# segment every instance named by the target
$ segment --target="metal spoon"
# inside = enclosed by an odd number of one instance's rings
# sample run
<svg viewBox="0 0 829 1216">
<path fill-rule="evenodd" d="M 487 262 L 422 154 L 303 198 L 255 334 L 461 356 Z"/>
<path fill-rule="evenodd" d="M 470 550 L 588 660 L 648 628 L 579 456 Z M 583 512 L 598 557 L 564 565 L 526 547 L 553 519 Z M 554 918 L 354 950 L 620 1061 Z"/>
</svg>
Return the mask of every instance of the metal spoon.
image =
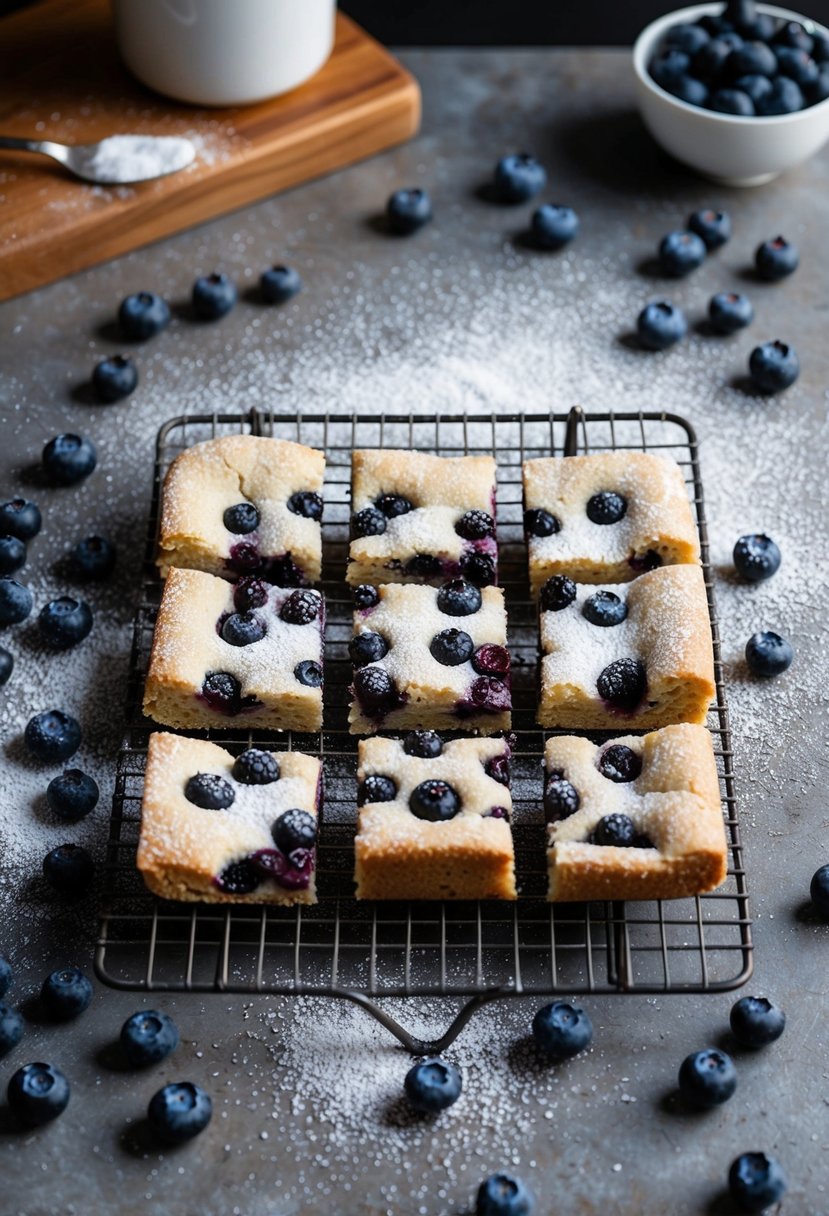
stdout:
<svg viewBox="0 0 829 1216">
<path fill-rule="evenodd" d="M 102 184 L 127 184 L 154 179 L 183 169 L 195 160 L 196 150 L 191 140 L 182 137 L 139 135 L 112 135 L 96 143 L 81 145 L 67 145 L 50 141 L 0 136 L 0 148 L 28 151 L 44 154 L 58 161 L 76 176 L 86 181 Z"/>
</svg>

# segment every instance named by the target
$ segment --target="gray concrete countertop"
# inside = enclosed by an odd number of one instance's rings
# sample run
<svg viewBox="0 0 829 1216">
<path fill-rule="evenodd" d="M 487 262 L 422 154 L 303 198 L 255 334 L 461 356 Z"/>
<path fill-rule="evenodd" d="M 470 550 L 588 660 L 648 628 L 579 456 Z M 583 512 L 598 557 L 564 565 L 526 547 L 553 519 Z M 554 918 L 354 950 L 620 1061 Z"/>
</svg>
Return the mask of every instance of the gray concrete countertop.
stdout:
<svg viewBox="0 0 829 1216">
<path fill-rule="evenodd" d="M 463 1068 L 467 1091 L 456 1107 L 432 1125 L 411 1121 L 398 1102 L 407 1056 L 361 1011 L 322 999 L 148 998 L 97 987 L 93 1007 L 76 1025 L 48 1026 L 32 1012 L 24 1042 L 1 1064 L 0 1085 L 26 1060 L 51 1059 L 70 1075 L 74 1096 L 67 1115 L 38 1133 L 22 1134 L 0 1118 L 1 1207 L 12 1216 L 125 1212 L 259 1216 L 352 1213 L 436 1216 L 469 1212 L 479 1179 L 503 1166 L 525 1177 L 540 1198 L 538 1212 L 668 1216 L 732 1210 L 721 1196 L 729 1163 L 738 1152 L 761 1148 L 779 1155 L 791 1179 L 784 1212 L 817 1216 L 829 1209 L 827 970 L 829 930 L 808 911 L 808 878 L 829 855 L 826 839 L 826 465 L 829 154 L 759 190 L 716 189 L 667 160 L 652 145 L 635 116 L 627 56 L 621 52 L 450 52 L 406 53 L 425 95 L 423 135 L 404 148 L 2 306 L 2 485 L 38 498 L 46 519 L 25 571 L 39 605 L 65 583 L 53 565 L 75 539 L 97 530 L 118 542 L 120 564 L 113 584 L 90 592 L 97 626 L 84 646 L 55 658 L 41 652 L 30 625 L 5 631 L 18 663 L 0 712 L 5 762 L 0 838 L 0 949 L 12 955 L 18 979 L 9 999 L 25 1003 L 49 968 L 72 960 L 91 969 L 94 907 L 62 907 L 44 898 L 35 878 L 44 851 L 69 837 L 103 850 L 147 507 L 154 431 L 171 414 L 217 409 L 444 411 L 667 408 L 687 416 L 700 432 L 735 735 L 736 762 L 755 927 L 756 973 L 748 990 L 771 995 L 789 1014 L 785 1037 L 767 1052 L 738 1056 L 739 1089 L 728 1105 L 702 1117 L 680 1112 L 669 1098 L 682 1057 L 724 1035 L 732 996 L 593 999 L 594 1048 L 566 1067 L 543 1067 L 525 1040 L 536 1001 L 503 1002 L 478 1015 L 449 1053 Z M 86 385 L 95 360 L 120 348 L 112 323 L 119 299 L 142 288 L 185 302 L 195 276 L 218 267 L 237 277 L 243 295 L 234 313 L 216 325 L 196 325 L 181 310 L 167 333 L 134 351 L 142 381 L 132 398 L 113 407 L 91 404 Z M 77 830 L 55 826 L 41 804 L 47 777 L 22 756 L 19 738 L 27 717 L 53 703 L 79 714 L 87 736 L 77 761 L 102 781 L 102 804 Z M 583 218 L 579 240 L 561 255 L 539 255 L 517 240 L 531 209 L 494 207 L 476 194 L 500 154 L 526 148 L 539 154 L 549 168 L 548 199 L 572 204 Z M 654 277 L 649 261 L 660 237 L 706 203 L 727 207 L 734 219 L 734 240 L 691 278 L 675 284 Z M 155 1088 L 173 1079 L 195 1079 L 213 1094 L 216 1111 L 210 1130 L 185 1149 L 164 1152 L 142 1138 L 140 1119 Z M 176 1017 L 184 1039 L 176 1055 L 150 1074 L 117 1071 L 106 1049 L 130 1011 L 157 1003 Z M 99 447 L 99 470 L 74 492 L 42 489 L 29 472 L 46 440 L 62 429 L 87 433 Z M 804 370 L 798 384 L 780 399 L 757 399 L 743 389 L 747 354 L 755 342 L 780 337 L 797 345 Z M 665 355 L 645 355 L 628 338 L 645 301 L 664 296 L 683 303 L 692 324 L 689 340 Z M 729 575 L 729 551 L 739 533 L 767 528 L 782 546 L 785 561 L 777 578 L 761 588 L 740 588 Z M 390 239 L 373 222 L 393 187 L 418 183 L 434 194 L 436 222 L 410 241 Z M 740 659 L 747 635 L 761 627 L 779 628 L 794 640 L 797 662 L 780 681 L 749 680 Z M 715 340 L 700 325 L 709 295 L 725 288 L 746 290 L 758 315 L 749 333 Z M 760 285 L 747 272 L 756 243 L 781 231 L 801 245 L 803 265 L 786 284 Z M 265 265 L 284 260 L 298 266 L 306 291 L 284 309 L 268 309 L 245 297 Z M 453 1003 L 416 1000 L 393 1011 L 421 1032 L 442 1030 Z"/>
</svg>

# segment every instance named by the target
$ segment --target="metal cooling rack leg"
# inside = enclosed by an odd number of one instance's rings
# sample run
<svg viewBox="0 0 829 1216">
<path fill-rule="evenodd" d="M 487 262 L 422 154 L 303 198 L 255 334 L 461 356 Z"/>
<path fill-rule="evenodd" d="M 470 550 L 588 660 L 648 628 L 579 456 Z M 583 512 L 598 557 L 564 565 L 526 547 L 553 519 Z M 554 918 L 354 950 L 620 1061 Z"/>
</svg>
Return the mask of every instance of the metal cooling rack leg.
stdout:
<svg viewBox="0 0 829 1216">
<path fill-rule="evenodd" d="M 337 995 L 350 1000 L 359 1005 L 385 1027 L 401 1044 L 410 1053 L 417 1056 L 426 1056 L 439 1054 L 452 1044 L 477 1010 L 492 1001 L 513 994 L 513 990 L 509 985 L 484 992 L 469 1000 L 460 1010 L 443 1035 L 435 1039 L 425 1040 L 413 1035 L 368 997 L 359 992 L 340 990 Z"/>
</svg>

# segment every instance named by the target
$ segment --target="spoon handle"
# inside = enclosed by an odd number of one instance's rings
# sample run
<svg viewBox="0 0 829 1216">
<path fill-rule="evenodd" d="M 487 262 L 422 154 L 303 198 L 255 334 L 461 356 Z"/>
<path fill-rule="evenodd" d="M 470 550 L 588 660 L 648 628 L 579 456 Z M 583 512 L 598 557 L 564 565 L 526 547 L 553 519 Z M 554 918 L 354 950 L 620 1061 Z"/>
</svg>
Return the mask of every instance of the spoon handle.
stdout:
<svg viewBox="0 0 829 1216">
<path fill-rule="evenodd" d="M 0 135 L 0 148 L 29 151 L 32 152 L 45 152 L 44 143 L 48 141 L 43 141 L 17 137 L 5 136 Z"/>
</svg>

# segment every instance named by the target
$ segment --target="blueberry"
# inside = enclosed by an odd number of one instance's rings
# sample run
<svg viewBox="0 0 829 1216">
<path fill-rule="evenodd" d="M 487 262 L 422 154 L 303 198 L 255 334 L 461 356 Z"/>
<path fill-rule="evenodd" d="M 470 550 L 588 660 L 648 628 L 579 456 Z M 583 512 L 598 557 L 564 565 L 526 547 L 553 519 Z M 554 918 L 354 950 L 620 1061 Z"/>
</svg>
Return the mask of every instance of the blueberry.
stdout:
<svg viewBox="0 0 829 1216">
<path fill-rule="evenodd" d="M 506 203 L 514 204 L 527 202 L 539 193 L 546 184 L 547 176 L 543 165 L 532 155 L 525 153 L 504 156 L 497 164 L 494 171 L 494 180 L 495 192 L 499 200 Z"/>
<path fill-rule="evenodd" d="M 676 49 L 688 55 L 694 55 L 709 39 L 710 35 L 701 26 L 685 23 L 681 23 L 670 28 L 664 38 L 663 45 L 666 49 Z"/>
<path fill-rule="evenodd" d="M 668 91 L 672 91 L 680 81 L 687 77 L 689 73 L 692 55 L 697 51 L 690 52 L 682 48 L 668 46 L 657 55 L 651 62 L 649 68 L 650 74 L 657 84 Z"/>
<path fill-rule="evenodd" d="M 41 531 L 42 519 L 40 511 L 35 503 L 21 498 L 16 498 L 7 501 L 0 505 L 0 533 L 13 536 L 25 542 L 31 540 Z"/>
<path fill-rule="evenodd" d="M 140 292 L 123 298 L 118 311 L 118 322 L 124 337 L 134 341 L 142 341 L 155 336 L 169 325 L 171 318 L 170 310 L 165 300 L 157 294 L 149 292 Z"/>
<path fill-rule="evenodd" d="M 578 233 L 580 224 L 576 212 L 569 206 L 546 204 L 538 208 L 531 217 L 531 235 L 533 242 L 537 247 L 547 250 L 558 250 L 571 242 Z"/>
<path fill-rule="evenodd" d="M 760 103 L 769 97 L 772 92 L 772 82 L 768 77 L 759 75 L 746 75 L 738 78 L 735 82 L 735 87 L 750 97 L 757 113 L 761 113 Z"/>
<path fill-rule="evenodd" d="M 734 80 L 746 75 L 758 75 L 766 78 L 776 76 L 778 69 L 777 59 L 772 48 L 762 41 L 748 41 L 741 46 L 733 50 L 727 61 L 727 68 L 730 75 Z"/>
<path fill-rule="evenodd" d="M 81 742 L 81 728 L 76 719 L 60 710 L 49 710 L 31 717 L 25 729 L 24 740 L 27 748 L 36 759 L 46 763 L 58 763 L 68 759 L 78 750 Z"/>
<path fill-rule="evenodd" d="M 440 559 L 436 556 L 428 554 L 419 553 L 412 556 L 405 565 L 405 570 L 408 575 L 426 581 L 440 576 L 442 569 Z"/>
<path fill-rule="evenodd" d="M 359 703 L 369 716 L 382 716 L 399 703 L 399 696 L 392 677 L 382 667 L 369 666 L 355 671 L 353 680 L 355 693 Z"/>
<path fill-rule="evenodd" d="M 387 221 L 390 231 L 398 235 L 409 235 L 420 229 L 432 219 L 432 205 L 428 193 L 419 187 L 395 191 L 388 200 L 386 210 Z"/>
<path fill-rule="evenodd" d="M 627 616 L 627 603 L 612 591 L 600 590 L 591 595 L 585 602 L 582 609 L 583 616 L 591 623 L 600 627 L 613 627 L 623 622 Z"/>
<path fill-rule="evenodd" d="M 656 351 L 668 349 L 682 339 L 687 334 L 687 322 L 681 309 L 668 301 L 654 301 L 645 306 L 639 314 L 637 320 L 637 333 L 640 344 L 646 349 Z"/>
<path fill-rule="evenodd" d="M 397 786 L 393 779 L 384 775 L 370 774 L 363 780 L 358 791 L 358 804 L 363 805 L 367 803 L 388 802 L 395 801 L 397 794 Z"/>
<path fill-rule="evenodd" d="M 223 514 L 223 526 L 231 533 L 239 535 L 247 535 L 257 530 L 260 525 L 260 513 L 254 504 L 249 502 L 242 502 L 226 508 Z"/>
<path fill-rule="evenodd" d="M 364 610 L 370 609 L 376 606 L 379 602 L 380 597 L 377 588 L 368 584 L 361 584 L 354 587 L 352 591 L 354 603 L 356 608 Z"/>
<path fill-rule="evenodd" d="M 734 1063 L 728 1054 L 716 1048 L 708 1048 L 691 1054 L 684 1059 L 679 1069 L 678 1084 L 680 1093 L 687 1102 L 701 1109 L 709 1109 L 721 1104 L 731 1098 L 737 1088 L 737 1075 Z"/>
<path fill-rule="evenodd" d="M 704 242 L 696 233 L 685 231 L 674 231 L 665 236 L 659 245 L 658 256 L 660 265 L 664 273 L 672 277 L 683 277 L 699 267 L 704 262 L 707 250 Z"/>
<path fill-rule="evenodd" d="M 298 682 L 304 686 L 316 688 L 321 687 L 323 683 L 323 670 L 319 663 L 313 660 L 304 660 L 297 664 L 294 670 L 294 675 Z"/>
<path fill-rule="evenodd" d="M 0 536 L 0 575 L 11 575 L 18 571 L 26 563 L 27 551 L 25 542 L 14 536 Z"/>
<path fill-rule="evenodd" d="M 754 309 L 748 298 L 741 294 L 730 292 L 722 292 L 711 297 L 708 307 L 708 318 L 711 326 L 718 334 L 729 335 L 751 324 L 754 318 Z"/>
<path fill-rule="evenodd" d="M 6 1056 L 22 1039 L 24 1028 L 23 1020 L 20 1014 L 8 1005 L 0 1001 L 0 1058 Z"/>
<path fill-rule="evenodd" d="M 362 632 L 354 635 L 349 643 L 349 655 L 354 666 L 359 668 L 380 660 L 387 654 L 389 647 L 383 636 L 375 632 Z"/>
<path fill-rule="evenodd" d="M 470 687 L 464 699 L 455 705 L 456 711 L 462 718 L 470 713 L 487 712 L 502 712 L 511 710 L 511 696 L 509 686 L 501 677 L 479 676 Z"/>
<path fill-rule="evenodd" d="M 495 644 L 485 643 L 475 649 L 472 658 L 472 664 L 475 671 L 482 675 L 489 675 L 504 679 L 509 675 L 511 663 L 509 653 L 505 647 Z"/>
<path fill-rule="evenodd" d="M 730 1195 L 742 1211 L 753 1213 L 762 1212 L 781 1200 L 787 1189 L 787 1181 L 783 1170 L 777 1159 L 762 1152 L 750 1152 L 738 1156 L 731 1164 L 728 1177 Z"/>
<path fill-rule="evenodd" d="M 597 679 L 597 689 L 600 697 L 617 708 L 632 711 L 641 703 L 646 691 L 646 670 L 641 660 L 630 658 L 624 658 L 611 663 L 604 668 Z"/>
<path fill-rule="evenodd" d="M 751 673 L 757 676 L 769 678 L 781 674 L 788 669 L 794 658 L 793 648 L 788 640 L 772 631 L 754 633 L 749 639 L 745 649 L 745 658 Z"/>
<path fill-rule="evenodd" d="M 92 384 L 99 401 L 106 403 L 113 403 L 130 395 L 138 385 L 138 372 L 134 362 L 130 357 L 119 354 L 105 358 L 95 366 L 92 376 Z"/>
<path fill-rule="evenodd" d="M 99 788 L 94 779 L 77 768 L 70 768 L 51 780 L 47 788 L 46 797 L 50 810 L 61 819 L 67 822 L 75 822 L 85 817 L 95 808 L 99 799 Z"/>
<path fill-rule="evenodd" d="M 775 45 L 790 47 L 811 53 L 814 44 L 812 38 L 798 21 L 787 21 L 777 29 L 773 41 Z"/>
<path fill-rule="evenodd" d="M 585 1011 L 578 1006 L 562 1001 L 557 1001 L 539 1009 L 533 1018 L 532 1027 L 533 1037 L 540 1048 L 556 1059 L 569 1059 L 586 1049 L 592 1041 L 593 1031 L 591 1020 Z"/>
<path fill-rule="evenodd" d="M 383 493 L 376 499 L 375 506 L 388 518 L 394 518 L 409 513 L 415 509 L 414 504 L 409 499 L 402 495 L 394 493 Z"/>
<path fill-rule="evenodd" d="M 353 538 L 359 538 L 384 534 L 387 527 L 387 520 L 383 512 L 374 507 L 367 507 L 351 516 L 351 533 Z"/>
<path fill-rule="evenodd" d="M 237 782 L 248 785 L 267 785 L 279 780 L 281 771 L 279 762 L 275 756 L 269 752 L 256 748 L 249 748 L 238 756 L 233 764 L 232 775 Z"/>
<path fill-rule="evenodd" d="M 577 812 L 580 806 L 580 797 L 574 786 L 559 773 L 552 773 L 544 791 L 544 803 L 545 819 L 548 824 L 566 819 Z"/>
<path fill-rule="evenodd" d="M 814 105 L 829 98 L 829 65 L 822 64 L 816 81 L 810 88 L 808 93 L 809 103 Z"/>
<path fill-rule="evenodd" d="M 642 757 L 624 744 L 613 744 L 605 749 L 601 755 L 598 766 L 599 772 L 606 778 L 616 783 L 626 783 L 634 781 L 640 775 L 642 768 Z"/>
<path fill-rule="evenodd" d="M 533 1196 L 522 1180 L 504 1173 L 497 1173 L 484 1180 L 480 1185 L 477 1193 L 475 1210 L 476 1216 L 531 1216 L 535 1209 Z"/>
<path fill-rule="evenodd" d="M 46 604 L 41 610 L 38 617 L 38 627 L 41 638 L 47 645 L 60 650 L 67 649 L 83 641 L 92 630 L 93 619 L 91 610 L 86 602 L 70 596 L 62 596 Z"/>
<path fill-rule="evenodd" d="M 713 93 L 709 100 L 709 108 L 715 112 L 744 117 L 753 117 L 756 111 L 752 98 L 747 94 L 736 88 L 720 88 Z"/>
<path fill-rule="evenodd" d="M 201 695 L 206 703 L 212 708 L 220 712 L 230 715 L 238 714 L 242 706 L 242 698 L 241 685 L 237 678 L 228 672 L 212 672 L 207 674 L 202 686 Z"/>
<path fill-rule="evenodd" d="M 291 593 L 283 603 L 280 612 L 281 619 L 287 623 L 298 625 L 306 625 L 318 618 L 323 603 L 319 592 L 304 589 L 300 589 Z"/>
<path fill-rule="evenodd" d="M 79 435 L 65 433 L 56 436 L 45 445 L 42 454 L 42 461 L 45 471 L 54 483 L 65 486 L 73 485 L 83 480 L 93 472 L 97 463 L 97 452 L 91 441 Z"/>
<path fill-rule="evenodd" d="M 415 730 L 407 733 L 403 741 L 403 751 L 408 755 L 421 758 L 430 759 L 440 756 L 443 751 L 443 743 L 441 738 L 435 731 L 427 730 Z"/>
<path fill-rule="evenodd" d="M 754 1049 L 765 1046 L 777 1040 L 783 1033 L 786 1021 L 784 1012 L 765 997 L 746 996 L 738 1000 L 732 1007 L 730 1014 L 730 1024 L 732 1032 L 741 1046 Z"/>
<path fill-rule="evenodd" d="M 819 67 L 806 51 L 791 47 L 780 46 L 775 48 L 775 54 L 779 71 L 782 76 L 793 80 L 802 90 L 806 90 L 815 85 L 819 77 Z"/>
<path fill-rule="evenodd" d="M 756 13 L 751 19 L 740 24 L 740 31 L 747 40 L 769 42 L 773 39 L 777 26 L 776 19 L 769 14 Z"/>
<path fill-rule="evenodd" d="M 253 893 L 261 883 L 261 874 L 254 864 L 246 858 L 228 864 L 214 880 L 217 887 L 221 892 L 230 895 L 247 895 Z"/>
<path fill-rule="evenodd" d="M 487 775 L 498 783 L 508 787 L 511 785 L 511 770 L 508 757 L 503 754 L 491 757 L 486 763 L 484 768 Z"/>
<path fill-rule="evenodd" d="M 212 273 L 212 274 L 198 278 L 193 285 L 191 298 L 193 310 L 197 318 L 204 320 L 217 320 L 231 311 L 237 300 L 237 290 L 234 283 L 224 273 Z"/>
<path fill-rule="evenodd" d="M 58 1117 L 68 1106 L 70 1095 L 69 1083 L 62 1072 L 50 1064 L 36 1062 L 25 1065 L 14 1073 L 8 1085 L 7 1098 L 10 1107 L 21 1123 L 29 1127 L 41 1126 Z"/>
<path fill-rule="evenodd" d="M 238 612 L 245 612 L 255 608 L 264 606 L 267 602 L 269 594 L 269 588 L 267 584 L 258 579 L 248 576 L 240 579 L 234 588 L 233 595 L 234 605 Z"/>
<path fill-rule="evenodd" d="M 495 523 L 493 517 L 485 511 L 474 509 L 466 512 L 457 520 L 454 527 L 456 534 L 467 540 L 472 540 L 493 537 L 495 533 Z"/>
<path fill-rule="evenodd" d="M 731 21 L 726 19 L 723 14 L 709 14 L 702 15 L 698 20 L 697 24 L 705 30 L 709 34 L 711 38 L 715 38 L 726 32 L 734 30 L 734 25 Z"/>
<path fill-rule="evenodd" d="M 757 583 L 772 577 L 777 571 L 781 563 L 781 553 L 775 542 L 765 534 L 748 534 L 739 538 L 734 547 L 733 558 L 735 568 L 740 576 L 747 581 Z"/>
<path fill-rule="evenodd" d="M 829 920 L 829 863 L 819 868 L 812 877 L 810 885 L 810 897 L 817 912 L 822 919 Z"/>
<path fill-rule="evenodd" d="M 263 299 L 269 303 L 281 304 L 287 302 L 302 290 L 303 284 L 301 277 L 294 268 L 283 265 L 276 265 L 264 271 L 260 277 L 260 292 Z"/>
<path fill-rule="evenodd" d="M 609 525 L 619 522 L 627 512 L 627 500 L 621 495 L 612 491 L 600 491 L 589 499 L 586 505 L 586 514 L 593 523 L 600 525 Z"/>
<path fill-rule="evenodd" d="M 799 265 L 799 252 L 796 246 L 787 241 L 783 236 L 779 235 L 774 238 L 761 243 L 755 251 L 755 265 L 758 275 L 768 281 L 778 281 L 793 273 Z"/>
<path fill-rule="evenodd" d="M 227 643 L 235 647 L 241 647 L 253 644 L 263 639 L 266 633 L 266 628 L 263 622 L 252 612 L 237 614 L 232 614 L 225 619 L 221 631 L 221 637 Z"/>
<path fill-rule="evenodd" d="M 167 1084 L 153 1096 L 148 1107 L 148 1120 L 158 1137 L 167 1144 L 180 1144 L 194 1138 L 206 1128 L 212 1118 L 212 1103 L 208 1094 L 197 1085 L 189 1082 Z"/>
<path fill-rule="evenodd" d="M 288 856 L 297 849 L 312 850 L 317 841 L 317 824 L 315 818 L 308 811 L 294 807 L 280 815 L 272 825 L 271 833 L 275 846 Z"/>
<path fill-rule="evenodd" d="M 767 94 L 759 99 L 756 104 L 757 114 L 761 116 L 771 116 L 801 111 L 805 105 L 805 99 L 802 91 L 795 81 L 785 76 L 779 76 L 772 81 L 771 88 Z"/>
<path fill-rule="evenodd" d="M 189 778 L 185 786 L 184 793 L 187 800 L 202 809 L 220 810 L 230 807 L 235 800 L 235 792 L 231 784 L 224 778 L 216 774 L 208 773 L 198 773 Z"/>
<path fill-rule="evenodd" d="M 523 517 L 524 534 L 541 538 L 550 536 L 558 532 L 561 526 L 557 518 L 545 510 L 538 508 L 532 508 L 525 511 Z"/>
<path fill-rule="evenodd" d="M 493 558 L 487 554 L 477 552 L 465 553 L 461 558 L 460 567 L 462 576 L 477 586 L 487 586 L 495 583 L 495 563 Z"/>
<path fill-rule="evenodd" d="M 690 75 L 680 77 L 669 85 L 662 86 L 671 94 L 687 104 L 699 107 L 705 106 L 710 92 L 704 82 Z"/>
<path fill-rule="evenodd" d="M 418 1062 L 407 1072 L 404 1083 L 405 1093 L 411 1104 L 419 1113 L 437 1113 L 447 1108 L 456 1102 L 460 1096 L 462 1088 L 462 1078 L 458 1069 L 452 1063 L 436 1058 L 430 1058 Z"/>
<path fill-rule="evenodd" d="M 179 1042 L 179 1033 L 173 1020 L 164 1012 L 153 1010 L 141 1010 L 130 1016 L 123 1024 L 120 1034 L 120 1042 L 129 1063 L 134 1067 L 144 1067 L 159 1063 L 174 1051 Z"/>
<path fill-rule="evenodd" d="M 42 986 L 40 996 L 42 1004 L 50 1016 L 56 1020 L 71 1020 L 78 1016 L 88 1008 L 93 996 L 93 990 L 91 982 L 81 970 L 74 966 L 56 970 L 46 977 Z"/>
<path fill-rule="evenodd" d="M 829 35 L 817 29 L 812 33 L 813 45 L 811 52 L 812 56 L 820 65 L 829 62 Z"/>
<path fill-rule="evenodd" d="M 437 591 L 436 602 L 439 611 L 450 616 L 465 616 L 474 614 L 481 608 L 482 598 L 480 590 L 472 584 L 462 579 L 455 579 L 445 584 Z"/>
<path fill-rule="evenodd" d="M 94 877 L 94 864 L 91 856 L 87 850 L 73 843 L 66 843 L 50 851 L 43 860 L 43 871 L 44 877 L 50 886 L 61 895 L 68 897 L 77 897 L 85 894 L 91 885 Z"/>
<path fill-rule="evenodd" d="M 0 998 L 5 996 L 12 984 L 13 980 L 13 970 L 6 956 L 0 955 Z"/>
<path fill-rule="evenodd" d="M 628 815 L 621 813 L 612 813 L 603 817 L 593 829 L 592 842 L 599 846 L 634 847 L 637 841 L 637 833 L 634 823 Z"/>
<path fill-rule="evenodd" d="M 724 33 L 712 38 L 699 49 L 693 57 L 691 68 L 691 72 L 694 76 L 707 83 L 714 83 L 720 80 L 725 76 L 726 66 L 731 55 L 736 48 L 731 41 L 727 40 Z"/>
<path fill-rule="evenodd" d="M 73 573 L 80 578 L 92 580 L 104 579 L 112 572 L 116 559 L 116 549 L 107 539 L 97 536 L 89 536 L 80 541 L 70 553 L 70 565 Z"/>
<path fill-rule="evenodd" d="M 542 586 L 539 597 L 540 610 L 557 612 L 565 609 L 576 600 L 577 590 L 576 585 L 568 576 L 559 574 L 550 577 Z"/>
<path fill-rule="evenodd" d="M 752 350 L 749 360 L 749 369 L 750 377 L 756 388 L 765 393 L 777 393 L 790 387 L 798 378 L 800 369 L 799 360 L 795 349 L 787 343 L 778 340 L 771 342 L 766 342 Z"/>
<path fill-rule="evenodd" d="M 454 628 L 449 628 L 440 632 L 431 640 L 429 648 L 432 656 L 438 663 L 447 666 L 457 666 L 470 660 L 474 650 L 474 644 L 470 634 Z"/>
<path fill-rule="evenodd" d="M 323 499 L 318 493 L 311 491 L 299 491 L 289 497 L 286 504 L 289 511 L 300 516 L 318 521 L 321 519 L 323 511 Z"/>
<path fill-rule="evenodd" d="M 412 792 L 409 799 L 409 809 L 419 819 L 431 822 L 439 822 L 451 819 L 462 809 L 460 799 L 452 786 L 441 780 L 434 779 L 421 782 Z"/>
<path fill-rule="evenodd" d="M 5 686 L 11 676 L 14 666 L 14 659 L 12 654 L 5 647 L 0 647 L 0 687 Z"/>
<path fill-rule="evenodd" d="M 8 576 L 0 578 L 0 628 L 22 622 L 30 615 L 33 605 L 33 598 L 29 589 L 18 581 Z"/>
</svg>

